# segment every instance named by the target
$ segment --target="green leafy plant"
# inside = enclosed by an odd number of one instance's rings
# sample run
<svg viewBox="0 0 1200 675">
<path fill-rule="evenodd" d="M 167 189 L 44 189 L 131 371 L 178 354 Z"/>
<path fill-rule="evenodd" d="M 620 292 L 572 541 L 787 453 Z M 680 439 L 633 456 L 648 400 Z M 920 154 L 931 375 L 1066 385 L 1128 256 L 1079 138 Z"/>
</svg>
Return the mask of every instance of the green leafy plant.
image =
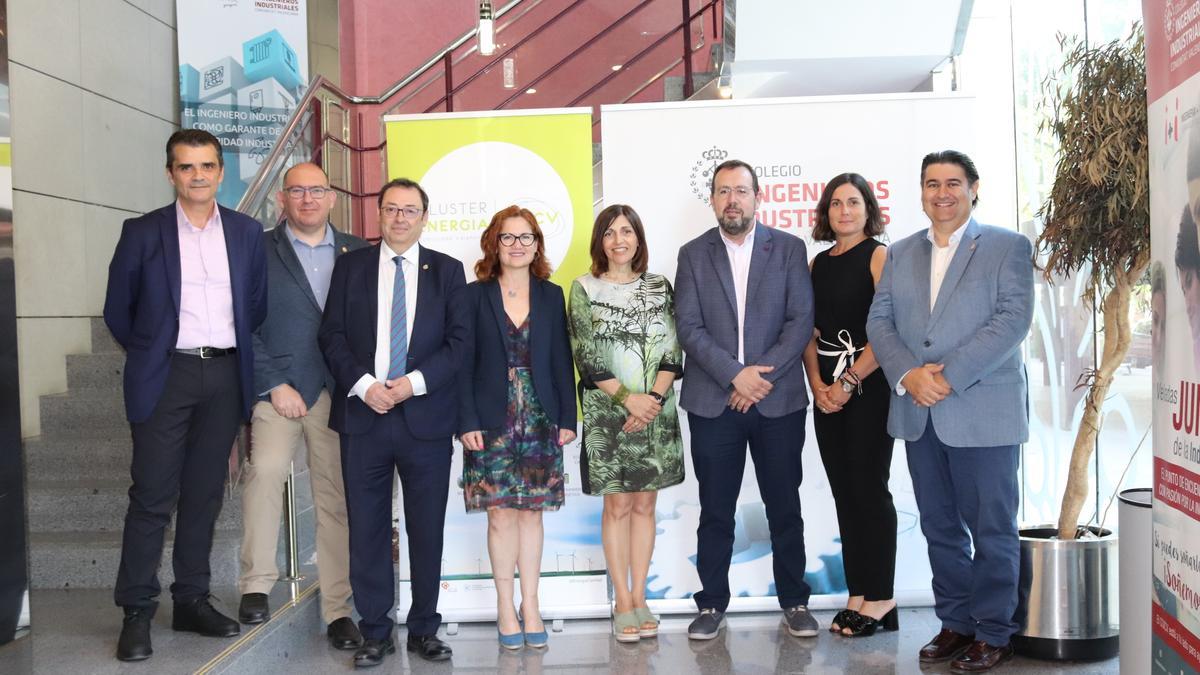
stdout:
<svg viewBox="0 0 1200 675">
<path fill-rule="evenodd" d="M 1128 38 L 1092 47 L 1076 38 L 1059 38 L 1066 55 L 1062 67 L 1044 81 L 1045 107 L 1051 114 L 1040 129 L 1051 132 L 1059 144 L 1055 175 L 1051 191 L 1039 212 L 1045 226 L 1037 239 L 1038 254 L 1045 255 L 1044 274 L 1048 282 L 1077 273 L 1089 275 L 1091 283 L 1085 300 L 1092 305 L 1100 301 L 1104 340 L 1097 365 L 1081 375 L 1079 385 L 1087 387 L 1084 412 L 1075 438 L 1058 524 L 1059 538 L 1074 539 L 1080 529 L 1077 522 L 1088 492 L 1088 466 L 1102 421 L 1101 406 L 1132 341 L 1129 311 L 1133 288 L 1150 263 L 1150 238 L 1147 118 L 1144 35 L 1140 24 L 1135 24 Z"/>
</svg>

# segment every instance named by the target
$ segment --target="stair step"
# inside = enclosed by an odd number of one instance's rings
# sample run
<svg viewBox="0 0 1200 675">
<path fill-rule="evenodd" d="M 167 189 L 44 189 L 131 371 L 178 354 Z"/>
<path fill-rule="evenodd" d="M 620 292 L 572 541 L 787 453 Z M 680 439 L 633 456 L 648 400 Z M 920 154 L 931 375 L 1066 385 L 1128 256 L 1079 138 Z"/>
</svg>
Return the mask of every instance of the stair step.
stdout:
<svg viewBox="0 0 1200 675">
<path fill-rule="evenodd" d="M 84 389 L 60 394 L 44 395 L 40 397 L 41 423 L 44 433 L 85 434 L 115 435 L 119 430 L 127 435 L 129 429 L 125 414 L 124 400 L 121 391 L 93 390 Z"/>
<path fill-rule="evenodd" d="M 68 389 L 72 391 L 104 389 L 112 392 L 119 397 L 122 396 L 123 374 L 125 363 L 125 354 L 121 352 L 104 352 L 87 354 L 72 354 L 66 356 L 66 366 Z"/>
<path fill-rule="evenodd" d="M 123 352 L 123 350 L 113 337 L 104 322 L 102 317 L 93 317 L 91 320 L 91 331 L 92 353 L 113 352 Z"/>
<path fill-rule="evenodd" d="M 117 532 L 33 532 L 30 536 L 30 564 L 32 588 L 113 588 L 119 565 L 122 533 Z M 213 553 L 211 557 L 211 586 L 216 587 L 236 586 L 239 570 L 240 532 L 231 530 L 217 530 L 214 536 Z M 168 588 L 173 581 L 172 556 L 174 532 L 169 530 L 164 543 L 164 551 L 158 574 L 163 590 L 162 601 L 170 603 Z"/>
<path fill-rule="evenodd" d="M 128 503 L 128 489 L 131 482 L 127 480 L 86 480 L 30 481 L 27 486 L 29 528 L 31 532 L 40 533 L 71 531 L 100 533 L 121 532 Z M 241 530 L 242 514 L 240 491 L 223 499 L 221 512 L 216 525 L 217 529 Z"/>
<path fill-rule="evenodd" d="M 680 101 L 685 99 L 684 92 L 684 76 L 668 76 L 663 78 L 664 84 L 664 101 Z M 694 72 L 692 76 L 693 88 L 693 92 L 698 91 L 711 81 L 719 76 L 717 72 Z"/>
<path fill-rule="evenodd" d="M 33 481 L 82 479 L 117 480 L 129 481 L 129 467 L 132 453 L 129 433 L 127 429 L 118 435 L 67 435 L 49 434 L 27 440 L 24 444 L 28 480 Z"/>
</svg>

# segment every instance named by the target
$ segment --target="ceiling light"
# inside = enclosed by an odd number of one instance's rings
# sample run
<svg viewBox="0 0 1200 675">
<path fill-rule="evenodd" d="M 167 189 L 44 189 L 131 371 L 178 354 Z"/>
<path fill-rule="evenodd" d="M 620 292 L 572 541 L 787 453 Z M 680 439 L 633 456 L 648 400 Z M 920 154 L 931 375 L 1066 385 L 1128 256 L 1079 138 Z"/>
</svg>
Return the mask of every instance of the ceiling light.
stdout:
<svg viewBox="0 0 1200 675">
<path fill-rule="evenodd" d="M 478 44 L 478 50 L 481 55 L 488 56 L 492 55 L 495 51 L 495 38 L 493 18 L 492 4 L 491 0 L 480 0 L 479 15 L 479 20 L 477 32 Z"/>
<path fill-rule="evenodd" d="M 526 94 L 534 94 L 538 91 L 534 88 L 530 88 L 525 91 Z"/>
</svg>

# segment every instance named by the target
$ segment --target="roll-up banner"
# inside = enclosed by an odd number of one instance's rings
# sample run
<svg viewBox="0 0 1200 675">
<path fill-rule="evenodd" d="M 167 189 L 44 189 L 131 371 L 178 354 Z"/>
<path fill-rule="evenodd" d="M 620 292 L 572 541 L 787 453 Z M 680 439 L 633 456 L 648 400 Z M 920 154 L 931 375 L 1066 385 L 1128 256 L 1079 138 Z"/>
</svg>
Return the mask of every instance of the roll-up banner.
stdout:
<svg viewBox="0 0 1200 675">
<path fill-rule="evenodd" d="M 176 0 L 181 127 L 207 130 L 221 140 L 226 170 L 217 200 L 227 207 L 235 206 L 258 171 L 307 86 L 308 74 L 307 0 L 223 0 L 219 2 L 198 2 L 194 0 Z"/>
<path fill-rule="evenodd" d="M 962 95 L 896 95 L 623 105 L 602 107 L 604 203 L 629 203 L 640 215 L 647 233 L 650 270 L 674 278 L 678 247 L 717 224 L 708 200 L 713 167 L 727 159 L 742 159 L 755 167 L 760 183 L 758 222 L 805 238 L 810 256 L 829 246 L 811 241 L 816 204 L 826 181 L 842 172 L 859 172 L 871 183 L 886 225 L 885 241 L 893 241 L 929 226 L 920 201 L 920 161 L 930 151 L 952 148 L 971 153 L 974 146 L 973 99 Z M 694 561 L 700 505 L 689 452 L 685 452 L 688 477 L 684 484 L 665 490 L 658 498 L 658 537 L 647 591 L 653 608 L 664 612 L 695 610 L 689 597 L 700 589 Z M 804 518 L 808 582 L 815 593 L 810 605 L 822 609 L 841 605 L 846 593 L 837 520 L 830 489 L 808 418 L 803 449 L 802 507 Z M 733 598 L 730 610 L 776 609 L 769 530 L 753 472 L 748 466 L 742 481 L 730 581 Z M 902 443 L 895 444 L 890 484 L 899 516 L 895 596 L 902 605 L 931 604 L 930 571 Z M 991 222 L 982 208 L 977 216 L 981 221 L 1014 228 L 1012 222 Z M 987 166 L 980 167 L 984 175 L 981 202 L 987 204 Z M 685 416 L 681 417 L 686 448 L 691 443 Z"/>
<path fill-rule="evenodd" d="M 1152 579 L 1146 579 L 1146 592 L 1151 593 L 1152 654 L 1147 673 L 1200 672 L 1200 248 L 1197 244 L 1197 224 L 1200 220 L 1200 72 L 1200 7 L 1198 3 L 1144 0 L 1150 163 L 1152 345 L 1154 480 L 1152 554 Z"/>
<path fill-rule="evenodd" d="M 454 256 L 463 262 L 469 280 L 474 280 L 473 266 L 481 256 L 480 237 L 494 213 L 514 203 L 531 211 L 542 228 L 553 281 L 564 289 L 590 266 L 589 248 L 593 209 L 592 120 L 590 108 L 385 116 L 388 178 L 407 177 L 418 181 L 430 196 L 429 217 L 420 245 Z M 545 537 L 539 598 L 544 617 L 551 619 L 607 615 L 608 593 L 600 531 L 601 498 L 581 494 L 578 440 L 564 448 L 565 504 L 559 511 L 544 514 Z M 466 514 L 461 483 L 462 449 L 456 438 L 447 513 L 439 610 L 448 622 L 495 619 L 495 594 L 486 542 L 487 522 L 485 513 Z M 399 536 L 400 595 L 398 618 L 402 622 L 411 601 L 405 537 Z M 403 509 L 397 503 L 394 514 L 398 533 L 405 532 Z"/>
</svg>

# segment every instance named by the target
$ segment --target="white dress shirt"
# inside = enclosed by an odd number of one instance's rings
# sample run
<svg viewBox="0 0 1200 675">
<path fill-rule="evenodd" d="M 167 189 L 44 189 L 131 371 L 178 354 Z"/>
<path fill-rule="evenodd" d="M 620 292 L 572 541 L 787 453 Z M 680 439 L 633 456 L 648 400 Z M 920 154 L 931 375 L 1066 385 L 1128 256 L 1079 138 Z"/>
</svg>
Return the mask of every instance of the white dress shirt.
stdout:
<svg viewBox="0 0 1200 675">
<path fill-rule="evenodd" d="M 930 313 L 934 309 L 944 277 L 961 241 L 968 220 L 961 224 L 950 236 L 947 246 L 943 247 L 938 246 L 932 227 L 927 230 L 926 237 L 932 244 L 930 276 Z M 896 389 L 897 395 L 904 396 L 907 391 L 903 385 L 898 383 Z M 901 382 L 911 370 L 906 373 L 900 378 Z"/>
<path fill-rule="evenodd" d="M 364 400 L 367 390 L 375 382 L 386 383 L 391 357 L 391 312 L 393 291 L 397 266 L 393 259 L 397 254 L 402 256 L 401 268 L 405 282 L 406 338 L 410 347 L 417 301 L 419 244 L 415 243 L 404 252 L 393 252 L 385 242 L 381 242 L 378 266 L 377 327 L 374 374 L 368 373 L 362 376 L 348 394 Z M 405 373 L 411 384 L 414 396 L 426 395 L 426 384 L 422 374 L 418 369 Z"/>
<path fill-rule="evenodd" d="M 721 237 L 724 243 L 731 267 L 735 290 L 736 308 L 738 331 L 738 361 L 745 366 L 744 345 L 744 325 L 748 279 L 753 251 L 753 247 L 756 225 L 752 224 L 744 239 L 740 245 L 732 241 L 721 230 Z"/>
</svg>

